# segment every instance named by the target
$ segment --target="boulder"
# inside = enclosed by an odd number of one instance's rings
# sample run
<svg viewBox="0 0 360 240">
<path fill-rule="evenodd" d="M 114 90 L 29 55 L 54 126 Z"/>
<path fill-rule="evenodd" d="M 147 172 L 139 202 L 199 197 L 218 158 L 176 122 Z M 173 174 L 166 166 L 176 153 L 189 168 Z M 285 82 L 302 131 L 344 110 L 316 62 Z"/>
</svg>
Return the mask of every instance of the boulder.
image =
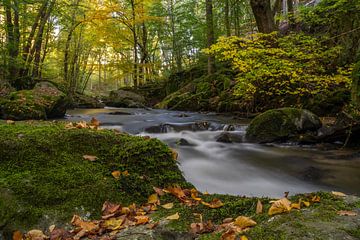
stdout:
<svg viewBox="0 0 360 240">
<path fill-rule="evenodd" d="M 2 119 L 21 120 L 27 120 L 32 119 L 37 120 L 53 118 L 59 118 L 64 116 L 66 112 L 67 104 L 66 95 L 62 92 L 55 88 L 49 87 L 37 87 L 31 90 L 24 90 L 13 92 L 6 98 L 0 99 L 0 116 Z"/>
<path fill-rule="evenodd" d="M 259 115 L 251 121 L 246 134 L 246 139 L 251 142 L 265 143 L 279 141 L 297 140 L 300 135 L 307 132 L 314 132 L 318 130 L 322 125 L 319 117 L 307 110 L 302 109 L 290 108 L 282 108 L 280 109 L 269 110 Z"/>
<path fill-rule="evenodd" d="M 136 93 L 129 91 L 121 90 L 117 90 L 115 91 L 111 91 L 109 97 L 105 100 L 105 104 L 108 106 L 113 107 L 134 108 L 141 108 L 145 107 L 146 101 L 145 97 L 142 96 Z"/>
<path fill-rule="evenodd" d="M 73 101 L 74 99 L 73 107 L 76 108 L 104 108 L 105 106 L 105 104 L 99 101 L 96 97 L 88 96 L 89 95 L 75 94 Z"/>
<path fill-rule="evenodd" d="M 239 134 L 227 132 L 224 132 L 222 133 L 216 137 L 216 141 L 218 142 L 227 143 L 242 143 L 243 141 L 243 136 L 239 135 Z"/>
</svg>

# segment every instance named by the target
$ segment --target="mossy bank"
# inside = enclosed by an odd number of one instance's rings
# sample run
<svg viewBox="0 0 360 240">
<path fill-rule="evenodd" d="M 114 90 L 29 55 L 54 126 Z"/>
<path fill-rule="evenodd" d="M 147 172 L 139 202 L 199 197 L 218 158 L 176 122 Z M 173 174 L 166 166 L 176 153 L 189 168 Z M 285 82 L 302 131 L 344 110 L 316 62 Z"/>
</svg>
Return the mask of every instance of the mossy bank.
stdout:
<svg viewBox="0 0 360 240">
<path fill-rule="evenodd" d="M 153 193 L 153 186 L 165 187 L 170 184 L 189 185 L 184 179 L 168 147 L 158 140 L 121 134 L 108 130 L 70 129 L 65 129 L 64 124 L 42 122 L 20 123 L 14 124 L 0 124 L 0 230 L 27 230 L 34 227 L 43 227 L 55 223 L 60 224 L 69 221 L 74 213 L 93 218 L 98 217 L 103 202 L 107 200 L 124 204 L 146 202 L 147 197 Z M 129 174 L 118 179 L 114 178 L 111 173 L 116 170 L 123 171 L 127 170 Z M 92 162 L 84 159 L 83 155 L 97 156 L 97 160 Z"/>
</svg>

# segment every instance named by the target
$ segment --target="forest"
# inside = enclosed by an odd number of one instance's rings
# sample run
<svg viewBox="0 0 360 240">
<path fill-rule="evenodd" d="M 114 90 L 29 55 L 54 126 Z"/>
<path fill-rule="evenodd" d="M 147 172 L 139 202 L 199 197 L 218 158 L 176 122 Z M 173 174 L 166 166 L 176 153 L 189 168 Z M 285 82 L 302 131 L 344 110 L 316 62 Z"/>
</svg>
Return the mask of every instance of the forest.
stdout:
<svg viewBox="0 0 360 240">
<path fill-rule="evenodd" d="M 124 239 L 167 240 L 360 239 L 360 0 L 0 0 L 0 240 Z"/>
</svg>

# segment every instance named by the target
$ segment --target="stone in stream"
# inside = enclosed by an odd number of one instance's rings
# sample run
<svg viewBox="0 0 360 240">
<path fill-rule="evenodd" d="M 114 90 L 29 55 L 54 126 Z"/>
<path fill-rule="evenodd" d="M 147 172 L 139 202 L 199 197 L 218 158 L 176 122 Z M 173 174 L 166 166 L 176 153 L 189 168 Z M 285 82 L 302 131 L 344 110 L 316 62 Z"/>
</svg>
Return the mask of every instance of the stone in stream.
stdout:
<svg viewBox="0 0 360 240">
<path fill-rule="evenodd" d="M 238 134 L 226 132 L 224 132 L 222 133 L 216 137 L 216 141 L 218 142 L 227 143 L 234 143 L 232 142 L 238 143 L 242 143 L 243 141 L 243 136 L 242 136 Z"/>
<path fill-rule="evenodd" d="M 115 91 L 111 91 L 109 97 L 104 101 L 107 106 L 114 107 L 135 108 L 141 108 L 145 107 L 146 103 L 146 98 L 134 92 L 122 90 L 117 90 Z"/>
<path fill-rule="evenodd" d="M 246 139 L 251 142 L 266 143 L 278 141 L 298 140 L 301 134 L 308 132 L 316 132 L 322 125 L 319 117 L 307 110 L 302 109 L 290 108 L 282 108 L 278 109 L 269 110 L 259 115 L 251 121 L 246 134 Z"/>
</svg>

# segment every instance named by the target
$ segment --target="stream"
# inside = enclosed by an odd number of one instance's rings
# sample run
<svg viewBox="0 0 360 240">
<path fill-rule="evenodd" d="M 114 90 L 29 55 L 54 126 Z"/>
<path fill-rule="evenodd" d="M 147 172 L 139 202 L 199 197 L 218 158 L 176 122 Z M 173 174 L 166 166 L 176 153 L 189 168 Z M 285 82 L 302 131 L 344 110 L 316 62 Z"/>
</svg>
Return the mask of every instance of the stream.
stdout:
<svg viewBox="0 0 360 240">
<path fill-rule="evenodd" d="M 360 195 L 360 151 L 350 150 L 321 150 L 312 146 L 284 145 L 264 145 L 247 143 L 243 140 L 249 120 L 210 113 L 203 114 L 199 113 L 146 109 L 134 109 L 107 108 L 103 109 L 77 109 L 68 111 L 66 119 L 70 121 L 78 121 L 82 120 L 89 121 L 93 116 L 101 122 L 101 128 L 117 129 L 135 135 L 149 136 L 160 139 L 179 153 L 179 167 L 183 171 L 185 178 L 201 191 L 205 192 L 252 196 L 282 197 L 286 191 L 292 194 L 325 190 L 341 191 L 350 194 Z M 216 142 L 217 137 L 227 131 L 235 136 L 238 141 L 231 143 Z"/>
</svg>

